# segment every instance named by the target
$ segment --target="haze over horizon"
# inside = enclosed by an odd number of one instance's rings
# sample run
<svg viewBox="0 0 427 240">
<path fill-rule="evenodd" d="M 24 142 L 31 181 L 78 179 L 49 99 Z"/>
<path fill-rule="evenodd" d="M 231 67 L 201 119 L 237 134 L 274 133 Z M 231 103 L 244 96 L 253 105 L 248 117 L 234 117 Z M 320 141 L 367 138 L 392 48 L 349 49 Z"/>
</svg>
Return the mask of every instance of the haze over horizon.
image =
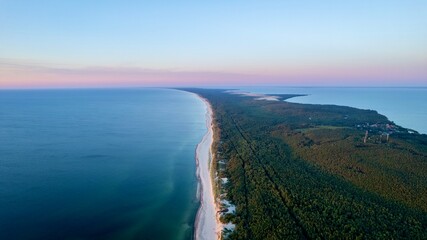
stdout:
<svg viewBox="0 0 427 240">
<path fill-rule="evenodd" d="M 289 2 L 279 1 L 235 1 L 231 2 L 163 1 L 152 2 L 114 1 L 92 2 L 82 1 L 37 1 L 6 0 L 0 2 L 0 88 L 109 87 L 154 86 L 277 85 L 308 86 L 427 86 L 427 1 L 328 1 L 324 2 L 308 1 Z"/>
</svg>

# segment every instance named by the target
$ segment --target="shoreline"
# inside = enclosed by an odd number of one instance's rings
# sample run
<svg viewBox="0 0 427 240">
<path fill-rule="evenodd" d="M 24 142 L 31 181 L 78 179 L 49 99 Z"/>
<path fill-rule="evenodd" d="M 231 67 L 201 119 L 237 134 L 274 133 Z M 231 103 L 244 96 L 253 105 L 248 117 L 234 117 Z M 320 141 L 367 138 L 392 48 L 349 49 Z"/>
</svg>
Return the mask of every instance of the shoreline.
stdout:
<svg viewBox="0 0 427 240">
<path fill-rule="evenodd" d="M 213 113 L 210 103 L 204 98 L 196 94 L 197 97 L 203 101 L 206 106 L 206 121 L 207 131 L 196 148 L 196 172 L 198 183 L 197 196 L 200 202 L 200 205 L 197 211 L 194 226 L 194 239 L 198 240 L 207 239 L 221 239 L 221 233 L 224 225 L 220 221 L 217 212 L 219 211 L 219 207 L 215 200 L 213 185 L 214 185 L 213 180 L 211 175 L 212 157 L 213 131 L 212 115 Z"/>
</svg>

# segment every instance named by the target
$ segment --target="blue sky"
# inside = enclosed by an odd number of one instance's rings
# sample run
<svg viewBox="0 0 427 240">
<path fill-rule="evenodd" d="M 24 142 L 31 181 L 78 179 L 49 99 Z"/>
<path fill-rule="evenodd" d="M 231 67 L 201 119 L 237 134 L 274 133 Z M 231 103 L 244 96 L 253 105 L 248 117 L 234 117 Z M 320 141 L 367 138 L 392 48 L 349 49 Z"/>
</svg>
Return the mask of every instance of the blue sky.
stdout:
<svg viewBox="0 0 427 240">
<path fill-rule="evenodd" d="M 124 73 L 127 69 L 135 72 L 158 71 L 194 73 L 219 73 L 242 74 L 241 82 L 246 74 L 260 76 L 259 80 L 268 79 L 275 83 L 287 83 L 286 79 L 297 78 L 303 83 L 317 76 L 325 81 L 343 79 L 350 84 L 360 78 L 380 78 L 386 82 L 389 77 L 393 83 L 417 78 L 415 84 L 426 83 L 427 53 L 427 1 L 187 1 L 38 1 L 0 0 L 0 76 L 38 82 L 34 68 L 47 72 L 58 69 L 74 71 L 80 76 L 88 69 L 99 69 L 101 78 L 103 68 Z M 166 78 L 166 82 L 180 81 Z M 56 83 L 62 83 L 58 74 Z M 142 86 L 146 78 L 141 77 Z M 256 82 L 256 76 L 249 81 Z M 388 68 L 393 71 L 387 75 Z"/>
</svg>

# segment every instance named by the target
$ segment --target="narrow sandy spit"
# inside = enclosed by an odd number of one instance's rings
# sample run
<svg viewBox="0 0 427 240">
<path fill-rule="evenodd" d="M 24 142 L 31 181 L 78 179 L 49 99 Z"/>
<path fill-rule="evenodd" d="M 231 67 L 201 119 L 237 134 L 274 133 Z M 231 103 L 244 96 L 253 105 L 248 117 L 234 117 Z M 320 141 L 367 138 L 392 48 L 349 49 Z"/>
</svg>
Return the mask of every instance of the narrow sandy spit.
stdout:
<svg viewBox="0 0 427 240">
<path fill-rule="evenodd" d="M 208 130 L 201 141 L 197 146 L 196 153 L 197 176 L 199 181 L 198 192 L 198 196 L 201 203 L 196 216 L 195 225 L 194 238 L 197 240 L 205 240 L 220 239 L 223 226 L 219 220 L 218 209 L 219 206 L 216 204 L 213 189 L 213 184 L 211 175 L 212 155 L 213 132 L 212 117 L 212 109 L 208 101 L 202 97 L 198 96 L 206 105 L 207 110 L 206 115 L 206 123 Z"/>
</svg>

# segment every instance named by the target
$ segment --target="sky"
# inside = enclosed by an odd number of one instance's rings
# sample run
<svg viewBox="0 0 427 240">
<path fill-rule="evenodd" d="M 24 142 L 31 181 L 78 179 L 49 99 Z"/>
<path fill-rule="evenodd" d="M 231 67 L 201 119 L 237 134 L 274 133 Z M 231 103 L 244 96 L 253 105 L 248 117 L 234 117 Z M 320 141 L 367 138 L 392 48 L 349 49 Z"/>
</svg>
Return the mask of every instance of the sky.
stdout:
<svg viewBox="0 0 427 240">
<path fill-rule="evenodd" d="M 157 86 L 270 85 L 311 86 L 427 86 L 427 1 L 362 0 L 356 1 L 283 1 L 236 0 L 230 1 L 109 1 L 90 1 L 84 0 L 62 1 L 0 0 L 0 88 L 100 87 Z"/>
</svg>

